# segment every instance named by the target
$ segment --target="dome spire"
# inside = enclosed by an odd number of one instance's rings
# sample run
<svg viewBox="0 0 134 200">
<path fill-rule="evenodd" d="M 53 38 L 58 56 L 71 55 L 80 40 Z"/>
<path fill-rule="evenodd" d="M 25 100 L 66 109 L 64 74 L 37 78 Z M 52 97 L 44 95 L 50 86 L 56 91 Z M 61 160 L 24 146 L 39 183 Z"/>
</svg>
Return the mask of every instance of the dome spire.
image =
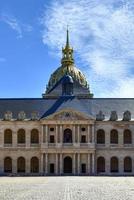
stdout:
<svg viewBox="0 0 134 200">
<path fill-rule="evenodd" d="M 62 48 L 62 56 L 61 63 L 63 67 L 66 66 L 74 64 L 73 53 L 73 48 L 70 47 L 69 40 L 69 34 L 68 25 L 67 27 L 66 40 L 66 44 L 64 48 Z"/>
<path fill-rule="evenodd" d="M 69 44 L 69 33 L 68 26 L 67 24 L 67 29 L 66 42 L 66 49 L 68 46 L 68 49 L 70 45 Z"/>
</svg>

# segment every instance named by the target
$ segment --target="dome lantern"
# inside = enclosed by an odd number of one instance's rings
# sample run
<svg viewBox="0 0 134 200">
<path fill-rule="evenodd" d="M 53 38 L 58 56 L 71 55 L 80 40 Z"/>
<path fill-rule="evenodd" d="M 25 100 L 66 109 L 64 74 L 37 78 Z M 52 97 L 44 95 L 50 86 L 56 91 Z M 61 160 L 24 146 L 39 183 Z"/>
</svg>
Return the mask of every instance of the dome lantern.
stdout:
<svg viewBox="0 0 134 200">
<path fill-rule="evenodd" d="M 74 64 L 73 53 L 73 48 L 70 47 L 69 40 L 69 32 L 67 28 L 66 44 L 64 48 L 62 48 L 62 56 L 61 63 L 63 67 L 66 66 L 73 64 Z"/>
</svg>

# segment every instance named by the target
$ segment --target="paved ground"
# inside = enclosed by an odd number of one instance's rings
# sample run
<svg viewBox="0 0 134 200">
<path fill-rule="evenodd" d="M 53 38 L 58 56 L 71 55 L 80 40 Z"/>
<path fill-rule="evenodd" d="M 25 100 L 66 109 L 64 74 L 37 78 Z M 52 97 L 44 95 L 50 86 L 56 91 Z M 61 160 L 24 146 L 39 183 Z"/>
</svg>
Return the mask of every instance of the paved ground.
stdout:
<svg viewBox="0 0 134 200">
<path fill-rule="evenodd" d="M 134 200 L 134 177 L 0 177 L 0 200 Z"/>
</svg>

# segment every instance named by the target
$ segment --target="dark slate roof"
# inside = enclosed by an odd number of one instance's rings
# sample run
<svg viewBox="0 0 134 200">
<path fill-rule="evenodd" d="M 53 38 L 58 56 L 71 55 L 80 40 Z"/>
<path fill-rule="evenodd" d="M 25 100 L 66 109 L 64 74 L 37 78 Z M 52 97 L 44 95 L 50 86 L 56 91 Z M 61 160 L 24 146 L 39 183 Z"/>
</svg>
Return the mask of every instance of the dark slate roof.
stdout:
<svg viewBox="0 0 134 200">
<path fill-rule="evenodd" d="M 92 110 L 91 111 L 93 115 L 96 115 L 100 109 L 101 110 L 102 110 L 106 117 L 107 118 L 111 117 L 110 116 L 111 111 L 116 111 L 118 115 L 118 118 L 121 119 L 123 118 L 123 115 L 124 111 L 129 110 L 131 112 L 131 116 L 133 120 L 134 118 L 134 98 L 93 98 L 95 99 L 91 100 L 92 104 L 91 107 Z"/>
<path fill-rule="evenodd" d="M 30 98 L 10 99 L 0 99 L 0 118 L 3 118 L 5 112 L 10 110 L 13 114 L 13 118 L 17 118 L 18 114 L 20 111 L 24 111 L 26 114 L 27 118 L 31 118 L 31 113 L 34 111 L 38 111 L 39 115 L 40 118 L 48 116 L 53 113 L 59 111 L 63 109 L 69 108 L 86 114 L 87 115 L 95 117 L 101 109 L 105 115 L 107 119 L 109 119 L 111 111 L 117 111 L 118 116 L 121 120 L 122 119 L 123 113 L 124 111 L 129 110 L 132 115 L 133 120 L 134 118 L 134 98 L 126 99 L 128 98 L 114 98 L 116 99 L 108 98 L 103 98 L 83 99 L 79 99 L 74 96 L 63 96 L 56 99 L 44 98 Z"/>
<path fill-rule="evenodd" d="M 75 96 L 63 96 L 58 99 L 57 100 L 44 114 L 42 117 L 42 118 L 47 116 L 55 112 L 57 112 L 64 109 L 69 109 L 67 108 L 71 109 L 81 112 L 89 116 L 91 116 L 87 109 L 86 108 L 83 104 L 79 99 L 75 98 Z"/>
</svg>

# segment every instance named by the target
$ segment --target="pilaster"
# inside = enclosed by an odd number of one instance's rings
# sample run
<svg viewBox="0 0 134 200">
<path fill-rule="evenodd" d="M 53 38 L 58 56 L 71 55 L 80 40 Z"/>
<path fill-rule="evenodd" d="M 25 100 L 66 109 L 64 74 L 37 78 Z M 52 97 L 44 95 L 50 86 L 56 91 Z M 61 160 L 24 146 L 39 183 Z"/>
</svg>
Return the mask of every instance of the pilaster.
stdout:
<svg viewBox="0 0 134 200">
<path fill-rule="evenodd" d="M 13 147 L 17 147 L 17 133 L 18 132 L 14 131 L 12 133 L 12 145 Z"/>
<path fill-rule="evenodd" d="M 75 168 L 76 170 L 76 154 L 74 152 L 73 157 L 73 172 L 74 176 L 76 172 Z"/>
<path fill-rule="evenodd" d="M 60 174 L 64 173 L 63 172 L 63 156 L 61 152 L 60 154 Z"/>
<path fill-rule="evenodd" d="M 47 176 L 48 172 L 48 153 L 46 153 L 45 156 L 45 173 Z"/>
<path fill-rule="evenodd" d="M 87 174 L 90 175 L 90 153 L 88 153 L 87 156 Z"/>
<path fill-rule="evenodd" d="M 57 176 L 58 174 L 58 153 L 55 154 L 56 158 L 55 157 L 56 161 L 55 164 L 56 162 L 56 172 L 55 172 Z"/>
</svg>

